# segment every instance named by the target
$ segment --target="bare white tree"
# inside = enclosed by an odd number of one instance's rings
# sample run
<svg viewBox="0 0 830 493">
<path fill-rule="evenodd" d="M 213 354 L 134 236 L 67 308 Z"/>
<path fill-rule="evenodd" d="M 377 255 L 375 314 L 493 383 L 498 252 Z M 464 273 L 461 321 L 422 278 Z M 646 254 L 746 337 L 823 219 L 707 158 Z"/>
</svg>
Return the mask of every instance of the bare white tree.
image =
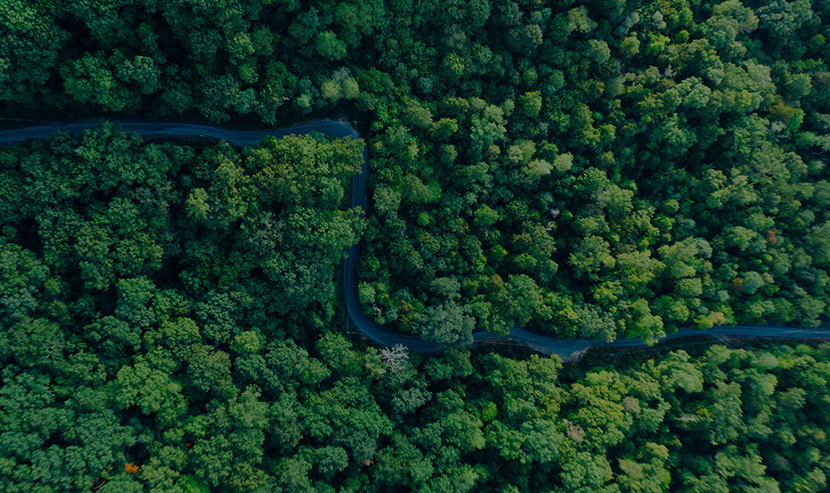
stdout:
<svg viewBox="0 0 830 493">
<path fill-rule="evenodd" d="M 389 366 L 390 370 L 395 371 L 400 370 L 408 359 L 407 347 L 399 343 L 390 348 L 386 347 L 381 350 L 381 359 Z"/>
</svg>

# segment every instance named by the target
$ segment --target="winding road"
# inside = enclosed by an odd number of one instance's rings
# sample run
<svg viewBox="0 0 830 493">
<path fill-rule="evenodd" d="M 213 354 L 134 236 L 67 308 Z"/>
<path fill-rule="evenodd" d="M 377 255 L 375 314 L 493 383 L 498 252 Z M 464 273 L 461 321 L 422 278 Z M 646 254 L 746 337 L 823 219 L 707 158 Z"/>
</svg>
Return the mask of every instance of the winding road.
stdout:
<svg viewBox="0 0 830 493">
<path fill-rule="evenodd" d="M 199 137 L 223 140 L 238 146 L 255 145 L 267 136 L 281 138 L 288 135 L 301 135 L 318 132 L 338 138 L 348 137 L 359 138 L 357 130 L 346 122 L 323 120 L 288 128 L 247 131 L 232 130 L 194 124 L 167 122 L 120 121 L 121 128 L 127 133 L 137 133 L 144 136 L 180 136 Z M 436 343 L 392 332 L 377 324 L 361 311 L 358 300 L 357 259 L 360 247 L 359 242 L 348 249 L 348 255 L 343 264 L 345 299 L 348 314 L 357 328 L 375 343 L 383 346 L 404 345 L 409 349 L 421 353 L 441 353 L 445 348 Z M 646 345 L 639 339 L 618 339 L 610 343 L 583 339 L 565 340 L 553 338 L 514 327 L 506 337 L 482 331 L 473 334 L 473 344 L 485 342 L 511 342 L 528 346 L 542 353 L 557 355 L 565 361 L 573 361 L 590 348 L 601 347 L 631 348 Z M 660 342 L 690 336 L 776 338 L 807 339 L 830 339 L 830 330 L 758 326 L 716 326 L 704 331 L 682 328 L 675 333 L 661 339 Z M 13 145 L 21 143 L 28 139 L 44 139 L 56 131 L 63 131 L 78 135 L 99 125 L 97 121 L 82 121 L 0 130 L 0 145 Z M 364 147 L 362 172 L 353 177 L 351 206 L 366 210 L 367 200 L 368 154 Z"/>
</svg>

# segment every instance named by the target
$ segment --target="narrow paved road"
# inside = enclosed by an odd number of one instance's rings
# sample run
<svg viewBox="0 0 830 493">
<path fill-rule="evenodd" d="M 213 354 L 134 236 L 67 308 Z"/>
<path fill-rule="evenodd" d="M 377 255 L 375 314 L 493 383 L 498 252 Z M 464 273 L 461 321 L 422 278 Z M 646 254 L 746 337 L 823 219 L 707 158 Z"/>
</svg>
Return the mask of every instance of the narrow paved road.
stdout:
<svg viewBox="0 0 830 493">
<path fill-rule="evenodd" d="M 328 120 L 322 120 L 288 128 L 250 131 L 240 131 L 200 125 L 171 122 L 148 122 L 120 121 L 122 130 L 148 136 L 191 136 L 218 139 L 240 146 L 257 144 L 268 135 L 280 138 L 289 135 L 300 135 L 318 132 L 338 138 L 348 137 L 359 138 L 357 130 L 347 123 Z M 358 282 L 356 274 L 360 243 L 348 248 L 348 256 L 343 263 L 345 298 L 348 314 L 358 329 L 377 344 L 385 346 L 392 346 L 399 343 L 414 351 L 422 353 L 440 353 L 445 348 L 436 343 L 392 332 L 377 324 L 362 312 L 359 305 L 357 291 Z M 510 341 L 528 346 L 540 352 L 559 355 L 564 361 L 574 360 L 591 347 L 635 347 L 645 345 L 640 339 L 618 339 L 610 343 L 582 339 L 562 340 L 534 333 L 521 328 L 513 328 L 507 337 L 482 331 L 473 334 L 473 343 Z M 716 326 L 705 331 L 683 328 L 659 341 L 692 336 L 782 338 L 805 339 L 830 339 L 830 330 L 758 326 Z M 78 134 L 97 126 L 96 120 L 11 129 L 0 131 L 0 145 L 12 145 L 21 143 L 27 139 L 44 139 L 57 130 Z M 367 198 L 368 154 L 364 147 L 362 173 L 354 176 L 352 182 L 352 207 L 360 207 L 366 211 Z"/>
</svg>

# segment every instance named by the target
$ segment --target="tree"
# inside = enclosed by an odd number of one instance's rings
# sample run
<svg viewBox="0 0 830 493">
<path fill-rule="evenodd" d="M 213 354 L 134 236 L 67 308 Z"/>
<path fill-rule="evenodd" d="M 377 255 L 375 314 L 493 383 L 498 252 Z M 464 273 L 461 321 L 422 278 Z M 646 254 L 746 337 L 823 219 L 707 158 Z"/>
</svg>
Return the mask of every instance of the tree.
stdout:
<svg viewBox="0 0 830 493">
<path fill-rule="evenodd" d="M 106 59 L 103 52 L 90 53 L 86 52 L 83 57 L 61 67 L 61 74 L 64 79 L 64 86 L 66 93 L 80 103 L 93 103 L 99 105 L 106 111 L 121 111 L 128 103 L 128 91 L 117 83 L 113 74 L 111 65 Z"/>
<path fill-rule="evenodd" d="M 187 348 L 182 356 L 187 363 L 188 384 L 203 392 L 215 391 L 221 395 L 228 392 L 235 393 L 230 377 L 230 359 L 227 353 L 220 350 L 215 350 L 210 346 L 202 344 L 193 344 Z"/>
<path fill-rule="evenodd" d="M 611 268 L 615 267 L 616 261 L 610 252 L 610 246 L 606 240 L 600 237 L 592 235 L 580 241 L 575 252 L 569 255 L 569 263 L 574 267 L 579 277 L 587 275 L 589 279 L 598 279 L 597 273 L 602 267 Z"/>
<path fill-rule="evenodd" d="M 519 103 L 526 117 L 530 118 L 534 118 L 538 117 L 542 106 L 542 97 L 539 91 L 525 93 L 519 99 Z"/>
<path fill-rule="evenodd" d="M 200 87 L 201 97 L 198 106 L 201 113 L 204 117 L 211 121 L 219 123 L 226 121 L 230 116 L 228 112 L 229 109 L 236 106 L 240 102 L 241 90 L 239 82 L 231 74 L 226 74 L 222 76 L 214 76 L 206 78 Z M 244 114 L 248 111 L 242 111 Z"/>
<path fill-rule="evenodd" d="M 116 76 L 123 81 L 134 83 L 141 94 L 150 94 L 156 92 L 160 86 L 160 81 L 161 71 L 153 58 L 145 56 L 138 55 L 131 60 L 125 60 L 120 66 L 116 67 Z"/>
<path fill-rule="evenodd" d="M 457 303 L 448 301 L 442 304 L 428 307 L 424 314 L 416 314 L 412 323 L 414 330 L 425 339 L 448 345 L 456 343 L 466 344 L 472 342 L 472 332 L 474 325 L 474 319 L 467 314 L 467 310 Z"/>
<path fill-rule="evenodd" d="M 577 453 L 574 459 L 565 463 L 563 466 L 562 481 L 565 489 L 569 491 L 600 491 L 606 484 L 612 476 L 611 466 L 605 456 L 597 456 L 593 455 L 589 452 L 582 451 Z"/>
<path fill-rule="evenodd" d="M 616 325 L 612 317 L 608 313 L 593 305 L 586 305 L 573 308 L 576 319 L 577 330 L 579 336 L 587 339 L 613 341 L 615 338 Z"/>
<path fill-rule="evenodd" d="M 824 224 L 813 226 L 807 235 L 806 240 L 811 248 L 811 255 L 815 262 L 820 265 L 830 265 L 830 222 L 825 222 Z"/>
<path fill-rule="evenodd" d="M 226 479 L 232 472 L 232 465 L 233 453 L 230 448 L 230 444 L 223 434 L 210 437 L 204 437 L 196 442 L 190 452 L 197 463 L 201 465 L 196 472 L 196 476 L 204 481 L 211 486 L 216 487 L 224 483 Z"/>
<path fill-rule="evenodd" d="M 637 37 L 632 35 L 625 38 L 620 42 L 619 49 L 620 52 L 623 57 L 628 59 L 632 58 L 638 54 L 640 50 L 640 42 Z"/>
<path fill-rule="evenodd" d="M 663 491 L 668 488 L 671 481 L 671 474 L 667 468 L 665 462 L 670 457 L 667 447 L 653 443 L 648 443 L 644 459 L 649 461 L 638 462 L 627 459 L 619 459 L 619 469 L 624 473 L 617 478 L 617 482 L 623 491 L 641 492 L 650 491 Z"/>
<path fill-rule="evenodd" d="M 337 61 L 343 59 L 347 53 L 347 49 L 345 43 L 338 39 L 335 33 L 331 31 L 323 31 L 316 36 L 315 47 L 318 54 L 324 58 L 331 61 Z"/>
<path fill-rule="evenodd" d="M 151 363 L 151 358 L 144 356 L 136 356 L 134 365 L 122 367 L 117 374 L 118 387 L 115 402 L 122 408 L 126 408 L 132 405 L 137 405 L 145 415 L 154 414 L 160 424 L 168 426 L 172 424 L 182 416 L 186 410 L 185 398 L 181 395 L 182 385 L 170 378 L 169 371 L 176 366 L 170 354 L 164 351 L 157 351 L 152 359 L 156 363 Z"/>
<path fill-rule="evenodd" d="M 381 359 L 389 366 L 390 370 L 395 371 L 402 369 L 408 358 L 408 354 L 406 351 L 406 347 L 401 344 L 397 344 L 391 348 L 384 348 L 381 352 Z"/>
<path fill-rule="evenodd" d="M 42 87 L 50 77 L 50 71 L 54 69 L 59 56 L 59 46 L 70 37 L 68 33 L 59 28 L 55 18 L 50 15 L 42 15 L 37 7 L 20 0 L 14 0 L 0 5 L 0 19 L 3 35 L 0 39 L 0 58 L 4 67 L 0 92 L 0 98 L 7 101 L 15 101 L 25 104 L 36 104 L 39 92 L 37 88 Z"/>
<path fill-rule="evenodd" d="M 310 398 L 307 406 L 303 411 L 305 427 L 309 435 L 318 440 L 325 440 L 335 446 L 343 447 L 355 461 L 371 460 L 375 455 L 381 435 L 391 435 L 392 424 L 382 412 L 367 388 L 352 378 L 336 382 L 332 388 Z"/>
</svg>

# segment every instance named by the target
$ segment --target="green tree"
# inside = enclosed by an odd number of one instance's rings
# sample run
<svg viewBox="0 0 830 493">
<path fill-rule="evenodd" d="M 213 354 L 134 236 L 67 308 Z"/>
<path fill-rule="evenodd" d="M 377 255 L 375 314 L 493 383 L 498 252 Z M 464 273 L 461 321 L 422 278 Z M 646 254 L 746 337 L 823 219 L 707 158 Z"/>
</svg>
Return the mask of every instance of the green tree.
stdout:
<svg viewBox="0 0 830 493">
<path fill-rule="evenodd" d="M 347 48 L 345 43 L 337 38 L 336 34 L 331 31 L 323 31 L 316 36 L 315 47 L 318 54 L 324 58 L 331 61 L 337 61 L 343 59 L 347 53 Z"/>
</svg>

